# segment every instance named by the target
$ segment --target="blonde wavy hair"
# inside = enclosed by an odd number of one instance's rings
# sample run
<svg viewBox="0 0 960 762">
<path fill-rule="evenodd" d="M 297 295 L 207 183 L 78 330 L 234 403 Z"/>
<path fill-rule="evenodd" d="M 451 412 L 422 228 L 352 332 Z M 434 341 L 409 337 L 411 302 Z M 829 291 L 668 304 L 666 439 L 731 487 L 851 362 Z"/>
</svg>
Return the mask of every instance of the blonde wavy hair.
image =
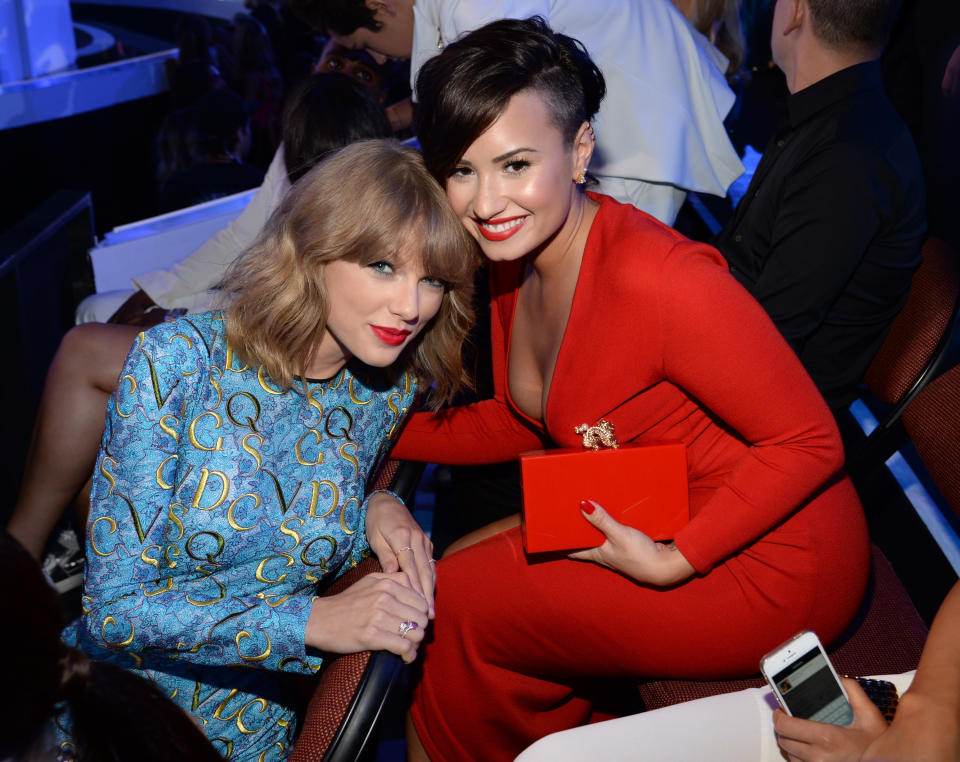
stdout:
<svg viewBox="0 0 960 762">
<path fill-rule="evenodd" d="M 364 140 L 331 154 L 297 181 L 278 206 L 254 244 L 234 264 L 221 285 L 227 302 L 226 337 L 234 351 L 248 363 L 261 363 L 273 382 L 287 390 L 303 372 L 324 334 L 330 303 L 324 280 L 324 263 L 343 259 L 365 265 L 400 258 L 401 250 L 419 257 L 425 273 L 446 283 L 441 309 L 392 367 L 394 377 L 409 369 L 430 389 L 427 405 L 433 409 L 451 400 L 460 387 L 471 385 L 460 354 L 473 321 L 473 276 L 479 261 L 478 248 L 450 206 L 443 190 L 427 171 L 419 153 L 392 140 Z"/>
<path fill-rule="evenodd" d="M 735 76 L 742 67 L 745 53 L 742 26 L 740 15 L 740 0 L 673 0 L 674 4 L 700 33 L 706 36 L 728 59 L 728 67 L 726 74 L 729 79 Z"/>
</svg>

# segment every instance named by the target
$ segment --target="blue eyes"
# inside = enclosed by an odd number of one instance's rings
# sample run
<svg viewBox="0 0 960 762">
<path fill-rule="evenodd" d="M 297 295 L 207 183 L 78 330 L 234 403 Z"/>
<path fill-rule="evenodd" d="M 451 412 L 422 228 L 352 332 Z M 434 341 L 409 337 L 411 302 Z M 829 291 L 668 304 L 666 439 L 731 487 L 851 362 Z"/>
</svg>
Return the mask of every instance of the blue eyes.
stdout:
<svg viewBox="0 0 960 762">
<path fill-rule="evenodd" d="M 395 270 L 394 265 L 386 261 L 377 261 L 367 266 L 382 276 L 390 276 L 395 274 Z M 448 284 L 441 279 L 429 276 L 423 276 L 420 281 L 431 288 L 446 289 Z"/>
</svg>

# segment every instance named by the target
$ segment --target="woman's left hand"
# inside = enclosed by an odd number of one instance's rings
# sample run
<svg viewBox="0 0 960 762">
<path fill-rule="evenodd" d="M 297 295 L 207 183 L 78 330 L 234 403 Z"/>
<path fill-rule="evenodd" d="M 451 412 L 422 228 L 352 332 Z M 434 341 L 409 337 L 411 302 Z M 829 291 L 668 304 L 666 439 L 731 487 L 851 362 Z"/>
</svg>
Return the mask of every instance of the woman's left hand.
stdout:
<svg viewBox="0 0 960 762">
<path fill-rule="evenodd" d="M 592 501 L 583 501 L 581 508 L 583 514 L 588 521 L 605 535 L 606 541 L 597 547 L 571 553 L 568 557 L 577 560 L 591 561 L 618 571 L 639 582 L 659 586 L 668 586 L 687 579 L 696 571 L 675 545 L 655 542 L 641 531 L 616 521 L 600 506 Z"/>
<path fill-rule="evenodd" d="M 390 573 L 400 570 L 406 572 L 412 587 L 424 597 L 427 603 L 430 618 L 434 617 L 434 596 L 436 573 L 432 542 L 402 503 L 388 493 L 375 493 L 369 500 L 367 511 L 366 526 L 367 540 L 385 572 Z"/>
</svg>

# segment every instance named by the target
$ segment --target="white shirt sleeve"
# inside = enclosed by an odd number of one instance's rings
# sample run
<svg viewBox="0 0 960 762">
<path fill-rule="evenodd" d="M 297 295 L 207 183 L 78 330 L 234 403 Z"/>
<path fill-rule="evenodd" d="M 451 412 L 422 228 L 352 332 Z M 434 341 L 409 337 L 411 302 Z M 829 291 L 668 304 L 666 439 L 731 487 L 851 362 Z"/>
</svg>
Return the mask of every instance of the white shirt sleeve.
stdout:
<svg viewBox="0 0 960 762">
<path fill-rule="evenodd" d="M 540 14 L 549 24 L 553 0 L 417 0 L 414 9 L 415 22 L 411 63 L 411 87 L 416 101 L 415 78 L 423 64 L 438 53 L 447 45 L 466 33 L 474 30 L 492 21 L 506 18 L 523 19 Z"/>
<path fill-rule="evenodd" d="M 283 156 L 282 144 L 277 150 L 260 187 L 240 215 L 189 255 L 169 268 L 148 272 L 133 279 L 134 285 L 145 292 L 157 304 L 165 309 L 182 308 L 195 310 L 208 308 L 212 300 L 209 290 L 216 286 L 234 260 L 254 242 L 270 215 L 290 187 Z"/>
</svg>

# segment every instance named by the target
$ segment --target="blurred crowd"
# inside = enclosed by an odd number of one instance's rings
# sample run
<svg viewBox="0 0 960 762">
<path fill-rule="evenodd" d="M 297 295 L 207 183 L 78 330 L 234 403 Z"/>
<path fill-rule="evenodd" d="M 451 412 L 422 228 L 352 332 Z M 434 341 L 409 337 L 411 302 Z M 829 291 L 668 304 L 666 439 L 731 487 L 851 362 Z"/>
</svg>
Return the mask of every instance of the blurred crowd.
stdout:
<svg viewBox="0 0 960 762">
<path fill-rule="evenodd" d="M 384 105 L 409 95 L 409 66 L 404 62 L 377 63 L 368 53 L 344 48 L 322 36 L 289 11 L 285 3 L 249 1 L 249 13 L 238 13 L 229 24 L 194 14 L 182 14 L 176 25 L 177 59 L 168 60 L 169 111 L 158 128 L 156 143 L 157 212 L 164 213 L 259 186 L 281 141 L 284 110 L 306 79 L 314 72 L 342 72 L 367 86 Z"/>
</svg>

